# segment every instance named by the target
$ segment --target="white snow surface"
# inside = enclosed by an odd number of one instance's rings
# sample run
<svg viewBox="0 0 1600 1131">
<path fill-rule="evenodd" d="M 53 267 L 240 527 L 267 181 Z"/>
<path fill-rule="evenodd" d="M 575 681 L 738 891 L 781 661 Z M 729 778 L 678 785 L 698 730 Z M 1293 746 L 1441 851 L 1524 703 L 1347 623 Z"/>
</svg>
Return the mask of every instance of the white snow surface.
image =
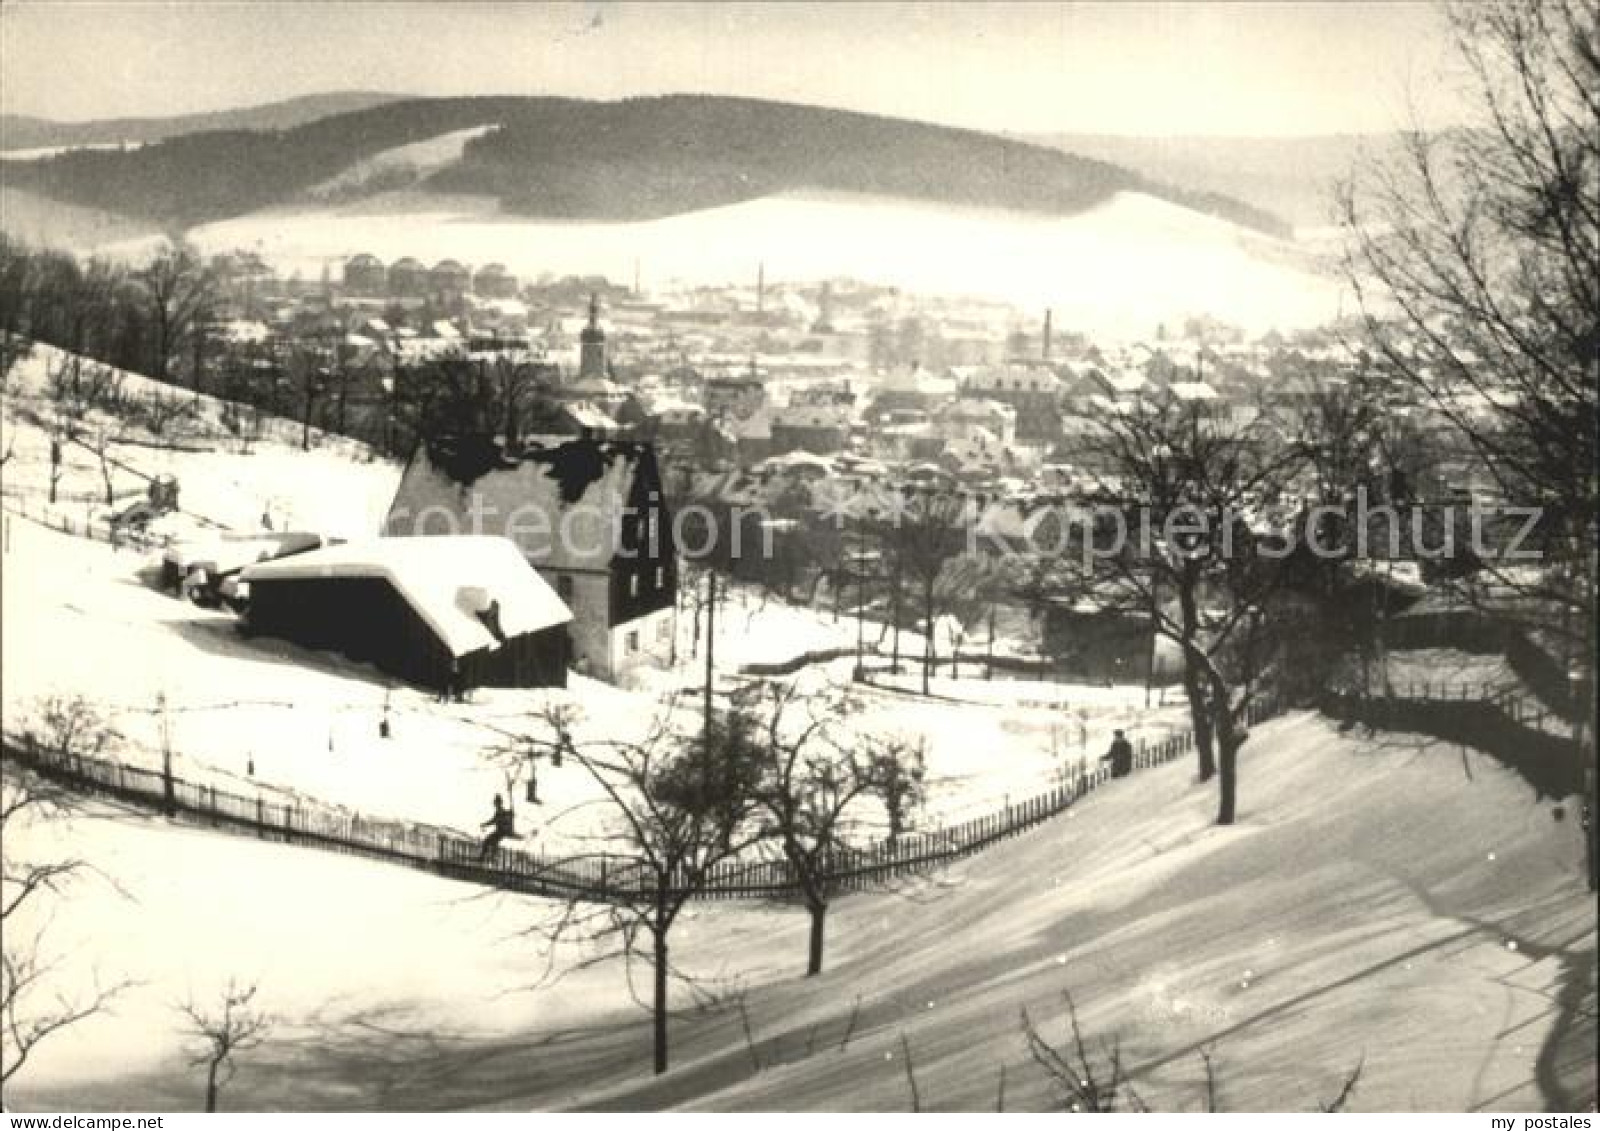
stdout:
<svg viewBox="0 0 1600 1131">
<path fill-rule="evenodd" d="M 499 606 L 499 624 L 507 636 L 517 636 L 570 622 L 572 613 L 508 538 L 486 535 L 378 538 L 338 545 L 248 567 L 240 577 L 247 582 L 345 577 L 384 578 L 411 605 L 455 657 L 500 645 L 479 614 L 495 601 Z"/>
<path fill-rule="evenodd" d="M 925 294 L 967 295 L 1056 310 L 1057 324 L 1107 335 L 1145 335 L 1191 315 L 1210 314 L 1253 331 L 1321 324 L 1339 314 L 1343 288 L 1300 248 L 1144 194 L 1124 192 L 1076 215 L 1060 216 L 928 204 L 856 194 L 808 192 L 777 195 L 655 220 L 635 222 L 564 221 L 505 214 L 491 198 L 401 192 L 336 207 L 277 208 L 197 227 L 188 236 L 209 253 L 249 247 L 278 269 L 314 277 L 328 259 L 370 253 L 389 263 L 407 255 L 431 262 L 450 256 L 470 265 L 496 260 L 526 279 L 545 272 L 631 279 L 637 263 L 651 284 L 717 285 L 753 277 L 762 263 L 768 278 L 801 281 L 849 276 Z M 156 241 L 142 238 L 97 249 L 118 256 L 146 257 Z"/>
<path fill-rule="evenodd" d="M 1581 1013 L 1582 979 L 1594 969 L 1594 908 L 1582 886 L 1580 833 L 1488 758 L 1423 742 L 1357 738 L 1304 714 L 1258 727 L 1242 754 L 1242 811 L 1237 827 L 1214 827 L 1215 796 L 1178 763 L 1111 784 L 1066 815 L 899 894 L 844 896 L 829 913 L 827 970 L 802 979 L 807 917 L 797 908 L 695 905 L 672 934 L 674 964 L 701 980 L 698 994 L 675 982 L 671 1072 L 658 1080 L 649 1071 L 649 1026 L 619 961 L 579 964 L 604 952 L 588 946 L 551 954 L 526 928 L 555 912 L 536 900 L 496 896 L 390 866 L 184 828 L 99 805 L 28 838 L 31 851 L 71 850 L 102 869 L 54 904 L 46 941 L 66 986 L 135 979 L 114 1009 L 45 1044 L 11 1091 L 13 1110 L 194 1110 L 203 1081 L 188 1064 L 175 1003 L 213 1000 L 230 977 L 255 982 L 277 1025 L 267 1044 L 244 1055 L 222 1105 L 228 1110 L 654 1108 L 903 1110 L 909 1107 L 901 1040 L 911 1049 L 924 1110 L 993 1110 L 1002 1067 L 1008 1111 L 1041 1110 L 1054 1096 L 1026 1051 L 1018 1016 L 1024 1007 L 1050 1040 L 1067 1039 L 1063 992 L 1071 992 L 1090 1041 L 1119 1039 L 1140 1095 L 1154 1110 L 1203 1110 L 1202 1048 L 1213 1050 L 1223 1111 L 1316 1109 L 1360 1061 L 1353 1110 L 1584 1110 L 1594 1101 L 1593 1012 Z M 742 994 L 751 1032 L 748 1044 L 733 995 Z"/>
</svg>

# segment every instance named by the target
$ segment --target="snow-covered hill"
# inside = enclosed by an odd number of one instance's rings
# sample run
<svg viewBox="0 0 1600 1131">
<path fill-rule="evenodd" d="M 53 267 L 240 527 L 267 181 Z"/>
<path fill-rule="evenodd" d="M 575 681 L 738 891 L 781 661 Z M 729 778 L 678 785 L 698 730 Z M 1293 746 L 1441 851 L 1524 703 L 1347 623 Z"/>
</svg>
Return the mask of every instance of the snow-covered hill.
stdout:
<svg viewBox="0 0 1600 1131">
<path fill-rule="evenodd" d="M 370 186 L 382 183 L 411 184 L 459 160 L 468 141 L 484 134 L 492 126 L 479 126 L 448 132 L 434 137 L 385 150 L 360 160 L 335 176 L 307 190 L 306 194 L 311 200 L 332 201 L 370 195 Z"/>
<path fill-rule="evenodd" d="M 1068 816 L 974 858 L 913 893 L 844 898 L 830 917 L 830 970 L 803 980 L 805 915 L 783 908 L 697 907 L 674 936 L 674 958 L 721 996 L 721 1005 L 684 1009 L 673 1018 L 674 1069 L 660 1080 L 648 1075 L 649 1021 L 632 1003 L 620 964 L 593 965 L 526 993 L 546 969 L 539 941 L 516 932 L 541 913 L 532 901 L 491 897 L 385 866 L 92 812 L 55 833 L 103 865 L 128 895 L 75 891 L 56 921 L 68 973 L 139 978 L 118 1009 L 46 1045 L 13 1094 L 21 1108 L 157 1110 L 194 1105 L 199 1083 L 182 1063 L 172 1002 L 214 993 L 229 976 L 260 980 L 262 1004 L 280 1016 L 274 1040 L 246 1056 L 226 1101 L 233 1108 L 533 1109 L 566 1106 L 872 1110 L 909 1108 L 901 1039 L 910 1049 L 924 1109 L 993 1110 L 1003 1067 L 1007 1110 L 1040 1109 L 1050 1093 L 1024 1046 L 1018 1010 L 1025 1008 L 1050 1038 L 1065 1038 L 1062 991 L 1071 991 L 1091 1038 L 1120 1038 L 1139 1093 L 1155 1109 L 1204 1108 L 1202 1048 L 1212 1049 L 1223 1110 L 1315 1109 L 1360 1062 L 1354 1110 L 1583 1110 L 1594 1102 L 1594 908 L 1582 885 L 1580 836 L 1510 774 L 1479 754 L 1386 736 L 1364 740 L 1304 714 L 1258 728 L 1243 754 L 1244 810 L 1237 828 L 1212 827 L 1213 796 L 1176 763 L 1104 788 Z M 743 987 L 758 1073 L 730 991 Z"/>
<path fill-rule="evenodd" d="M 409 254 L 430 263 L 450 256 L 467 263 L 501 262 L 529 279 L 543 272 L 633 278 L 636 264 L 648 286 L 672 280 L 719 285 L 755 277 L 762 263 L 768 279 L 803 280 L 848 276 L 923 293 L 990 297 L 1031 308 L 1054 307 L 1057 325 L 1096 334 L 1150 336 L 1161 322 L 1172 326 L 1191 314 L 1207 313 L 1254 330 L 1320 324 L 1339 313 L 1341 287 L 1297 247 L 1141 193 L 1123 192 L 1079 214 L 1064 217 L 924 204 L 847 194 L 782 195 L 655 220 L 631 223 L 541 220 L 506 214 L 490 198 L 397 193 L 336 207 L 274 209 L 198 227 L 189 235 L 207 251 L 252 248 L 279 269 L 313 277 L 330 261 L 365 251 L 389 262 Z M 135 257 L 149 252 L 151 240 L 109 244 L 111 253 Z"/>
</svg>

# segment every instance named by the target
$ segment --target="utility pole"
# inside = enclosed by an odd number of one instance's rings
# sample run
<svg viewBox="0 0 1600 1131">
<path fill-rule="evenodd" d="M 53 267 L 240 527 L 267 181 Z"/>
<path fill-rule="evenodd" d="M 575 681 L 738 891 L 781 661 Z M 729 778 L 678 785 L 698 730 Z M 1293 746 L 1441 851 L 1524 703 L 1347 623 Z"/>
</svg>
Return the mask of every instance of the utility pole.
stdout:
<svg viewBox="0 0 1600 1131">
<path fill-rule="evenodd" d="M 714 652 L 714 639 L 716 592 L 716 575 L 714 569 L 708 566 L 707 571 L 708 591 L 704 689 L 704 738 L 709 754 L 712 738 L 713 706 Z"/>
<path fill-rule="evenodd" d="M 857 682 L 864 681 L 864 621 L 866 594 L 865 548 L 862 520 L 859 516 L 856 520 L 857 545 L 855 557 L 855 566 L 857 585 L 857 623 L 856 657 L 854 677 Z"/>
<path fill-rule="evenodd" d="M 986 643 L 986 661 L 985 678 L 992 681 L 994 666 L 994 648 L 996 624 L 996 599 L 991 595 L 988 611 L 987 638 Z"/>
<path fill-rule="evenodd" d="M 168 817 L 176 817 L 177 811 L 173 771 L 170 723 L 165 692 L 157 694 L 157 702 L 160 719 L 164 811 Z"/>
</svg>

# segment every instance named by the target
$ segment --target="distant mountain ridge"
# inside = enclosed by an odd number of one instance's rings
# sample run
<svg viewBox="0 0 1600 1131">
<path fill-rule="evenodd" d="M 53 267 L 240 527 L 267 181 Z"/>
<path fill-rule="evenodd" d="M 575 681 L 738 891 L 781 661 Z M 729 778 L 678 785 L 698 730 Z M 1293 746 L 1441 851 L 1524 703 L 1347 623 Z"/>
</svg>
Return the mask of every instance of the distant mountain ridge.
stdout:
<svg viewBox="0 0 1600 1131">
<path fill-rule="evenodd" d="M 1079 213 L 1119 192 L 1141 192 L 1275 236 L 1289 233 L 1278 216 L 1224 194 L 1169 184 L 1109 162 L 981 132 L 820 107 L 715 96 L 675 95 L 608 102 L 521 96 L 407 99 L 360 94 L 326 97 L 382 100 L 288 125 L 214 128 L 163 137 L 134 150 L 75 150 L 41 160 L 0 164 L 0 180 L 45 196 L 181 228 L 295 202 L 309 189 L 377 153 L 471 127 L 495 127 L 466 145 L 460 160 L 428 175 L 420 188 L 491 196 L 509 211 L 567 219 L 639 220 L 680 214 L 789 191 L 819 190 L 862 193 L 926 202 L 1062 215 Z M 224 120 L 260 122 L 264 113 L 285 119 L 315 111 L 315 102 L 297 101 L 224 114 Z M 113 134 L 116 123 L 82 123 L 96 127 Z"/>
<path fill-rule="evenodd" d="M 1396 155 L 1401 143 L 1399 133 L 1325 135 L 1287 138 L 1194 136 L 1153 137 L 1083 134 L 1014 135 L 1019 140 L 1121 165 L 1150 178 L 1236 199 L 1303 227 L 1317 227 L 1335 222 L 1335 188 L 1366 160 L 1386 161 Z"/>
<path fill-rule="evenodd" d="M 276 130 L 289 128 L 334 115 L 405 99 L 405 95 L 364 91 L 347 91 L 304 96 L 261 105 L 167 117 L 134 117 L 80 121 L 62 121 L 26 115 L 0 115 L 0 150 L 34 149 L 91 145 L 144 144 L 186 134 L 217 130 Z"/>
</svg>

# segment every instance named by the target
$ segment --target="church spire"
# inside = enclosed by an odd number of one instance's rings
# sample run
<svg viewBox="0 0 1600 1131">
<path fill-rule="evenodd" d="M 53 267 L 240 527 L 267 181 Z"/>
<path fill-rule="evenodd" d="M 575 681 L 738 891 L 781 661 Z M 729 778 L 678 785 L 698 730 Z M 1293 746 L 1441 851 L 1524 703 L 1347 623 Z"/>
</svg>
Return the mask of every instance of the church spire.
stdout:
<svg viewBox="0 0 1600 1131">
<path fill-rule="evenodd" d="M 605 335 L 599 324 L 599 303 L 597 294 L 591 293 L 588 310 L 588 324 L 580 334 L 580 352 L 579 379 L 597 378 L 604 379 L 607 375 Z"/>
</svg>

